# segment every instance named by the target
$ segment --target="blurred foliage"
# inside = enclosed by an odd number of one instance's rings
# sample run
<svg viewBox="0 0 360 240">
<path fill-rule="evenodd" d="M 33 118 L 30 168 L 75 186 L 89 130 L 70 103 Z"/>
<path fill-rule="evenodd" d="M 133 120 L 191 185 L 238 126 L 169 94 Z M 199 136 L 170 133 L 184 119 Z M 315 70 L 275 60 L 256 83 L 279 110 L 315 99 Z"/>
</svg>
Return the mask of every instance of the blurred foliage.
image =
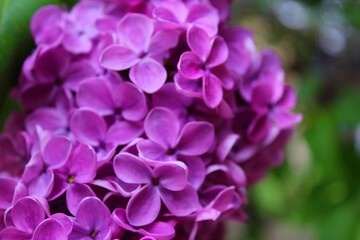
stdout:
<svg viewBox="0 0 360 240">
<path fill-rule="evenodd" d="M 360 123 L 360 5 L 359 1 L 333 0 L 311 0 L 297 1 L 308 13 L 308 24 L 297 29 L 286 27 L 286 23 L 282 22 L 277 11 L 280 3 L 296 1 L 274 0 L 235 0 L 233 11 L 236 17 L 235 21 L 254 31 L 258 46 L 262 48 L 269 45 L 281 54 L 287 73 L 287 79 L 298 89 L 298 111 L 304 113 L 304 120 L 297 130 L 287 150 L 287 159 L 283 165 L 271 172 L 265 180 L 255 185 L 250 192 L 249 223 L 241 228 L 240 237 L 236 235 L 231 239 L 266 240 L 292 240 L 296 239 L 309 240 L 360 240 L 360 153 L 355 150 L 355 129 Z M 31 53 L 33 45 L 28 27 L 31 15 L 42 5 L 50 4 L 73 5 L 77 0 L 0 0 L 0 119 L 1 127 L 9 112 L 18 108 L 12 100 L 4 100 L 11 85 L 15 84 L 24 58 Z M 325 35 L 325 39 L 338 51 L 333 51 L 326 46 L 321 45 L 321 35 L 330 27 L 331 32 L 337 30 L 344 35 Z"/>
<path fill-rule="evenodd" d="M 17 78 L 18 79 L 20 70 L 25 57 L 29 55 L 34 47 L 34 44 L 31 37 L 29 27 L 31 17 L 35 11 L 42 6 L 51 4 L 66 5 L 72 6 L 76 1 L 72 0 L 0 0 L 0 110 L 2 106 L 5 98 L 11 86 L 16 83 Z"/>
</svg>

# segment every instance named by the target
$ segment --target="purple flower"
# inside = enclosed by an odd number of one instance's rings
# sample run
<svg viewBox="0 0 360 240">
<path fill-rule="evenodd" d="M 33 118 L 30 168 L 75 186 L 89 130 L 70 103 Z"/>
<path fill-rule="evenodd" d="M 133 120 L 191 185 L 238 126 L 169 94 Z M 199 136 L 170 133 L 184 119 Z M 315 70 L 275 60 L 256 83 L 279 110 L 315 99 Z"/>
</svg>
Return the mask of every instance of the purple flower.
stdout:
<svg viewBox="0 0 360 240">
<path fill-rule="evenodd" d="M 29 162 L 26 166 L 25 170 L 22 176 L 22 181 L 24 182 L 28 189 L 29 194 L 32 195 L 42 197 L 47 197 L 51 192 L 53 188 L 54 182 L 54 169 L 58 168 L 65 164 L 66 161 L 71 152 L 71 142 L 67 138 L 58 136 L 51 139 L 47 142 L 42 144 L 46 146 L 41 147 L 41 151 L 33 155 Z"/>
<path fill-rule="evenodd" d="M 147 106 L 146 99 L 143 93 L 130 83 L 124 82 L 112 87 L 106 80 L 100 79 L 94 79 L 85 82 L 80 86 L 77 97 L 77 102 L 79 106 L 91 109 L 103 116 L 114 115 L 118 121 L 128 122 L 128 124 L 142 120 L 145 116 L 148 110 Z"/>
<path fill-rule="evenodd" d="M 96 172 L 96 156 L 94 150 L 90 147 L 83 144 L 78 145 L 73 145 L 71 151 L 67 157 L 66 161 L 61 167 L 54 169 L 54 186 L 51 193 L 49 197 L 51 199 L 57 198 L 59 196 L 67 190 L 67 194 L 71 191 L 68 189 L 77 184 L 82 184 L 89 183 L 95 178 Z"/>
<path fill-rule="evenodd" d="M 136 194 L 131 197 L 127 206 L 126 213 L 129 223 L 134 226 L 143 226 L 151 223 L 156 219 L 160 212 L 161 202 L 163 202 L 172 215 L 179 216 L 185 216 L 197 210 L 199 206 L 197 195 L 195 191 L 187 182 L 187 167 L 181 162 L 160 163 L 152 169 L 143 161 L 137 157 L 126 153 L 121 153 L 115 157 L 114 164 L 114 169 L 117 176 L 124 182 L 139 184 L 145 184 Z"/>
<path fill-rule="evenodd" d="M 264 176 L 269 168 L 279 165 L 283 159 L 284 148 L 292 131 L 301 119 L 301 115 L 292 112 L 296 102 L 296 93 L 284 80 L 284 71 L 279 57 L 269 49 L 259 52 L 256 48 L 253 34 L 247 29 L 229 26 L 231 0 L 111 1 L 81 0 L 71 10 L 50 5 L 35 12 L 30 26 L 36 45 L 34 51 L 24 62 L 18 85 L 10 94 L 22 104 L 22 111 L 10 115 L 0 136 L 0 239 L 131 239 L 152 240 L 224 238 L 224 226 L 228 220 L 246 221 L 244 206 L 247 202 L 247 188 Z"/>
<path fill-rule="evenodd" d="M 98 154 L 98 159 L 107 161 L 111 158 L 114 153 L 115 149 L 118 145 L 122 145 L 126 144 L 130 142 L 137 137 L 140 136 L 143 131 L 141 123 L 136 123 L 124 121 L 115 122 L 109 129 L 104 119 L 95 112 L 87 109 L 78 109 L 73 115 L 70 121 L 70 127 L 71 131 L 76 139 L 80 142 L 94 147 Z"/>
<path fill-rule="evenodd" d="M 182 127 L 179 120 L 173 112 L 165 108 L 157 107 L 151 110 L 145 120 L 144 125 L 145 132 L 149 140 L 143 140 L 137 144 L 141 156 L 149 160 L 170 161 L 176 160 L 178 155 L 193 156 L 198 156 L 204 154 L 210 149 L 214 142 L 215 135 L 213 126 L 206 122 L 189 122 Z"/>
<path fill-rule="evenodd" d="M 131 13 L 129 13 L 118 23 L 117 34 L 120 44 L 114 44 L 105 49 L 100 59 L 103 67 L 114 70 L 125 70 L 130 68 L 129 76 L 131 81 L 135 83 L 141 89 L 148 93 L 152 93 L 156 91 L 164 84 L 167 77 L 166 69 L 164 67 L 160 62 L 166 52 L 177 44 L 178 35 L 176 31 L 164 30 L 155 32 L 155 26 L 151 19 L 143 15 Z"/>
<path fill-rule="evenodd" d="M 226 65 L 234 75 L 240 78 L 244 76 L 254 68 L 257 64 L 258 59 L 258 55 L 254 41 L 252 33 L 248 30 L 243 28 L 237 27 L 228 27 L 223 29 L 222 34 L 229 48 L 229 56 Z"/>
<path fill-rule="evenodd" d="M 132 226 L 128 222 L 126 215 L 126 211 L 124 209 L 118 208 L 112 214 L 112 218 L 116 224 L 120 226 L 124 229 L 133 233 L 137 233 L 150 238 L 141 238 L 144 239 L 151 239 L 168 240 L 173 239 L 175 235 L 175 231 L 174 227 L 170 224 L 165 222 L 157 221 L 159 222 L 154 222 L 150 224 L 140 228 L 136 228 Z"/>
<path fill-rule="evenodd" d="M 34 198 L 28 197 L 24 197 L 16 202 L 11 210 L 11 219 L 14 226 L 9 226 L 0 232 L 0 239 L 12 239 L 16 240 L 31 239 L 35 240 L 46 239 L 51 239 L 53 238 L 66 240 L 68 235 L 69 226 L 68 225 L 63 218 L 62 222 L 57 220 L 58 217 L 50 218 L 44 220 L 46 212 L 45 212 L 44 208 L 40 202 Z M 62 223 L 66 224 L 65 227 Z"/>
<path fill-rule="evenodd" d="M 188 85 L 194 84 L 201 78 L 201 95 L 207 105 L 211 108 L 217 107 L 220 103 L 223 97 L 223 92 L 222 88 L 223 84 L 223 80 L 216 75 L 216 67 L 218 67 L 225 63 L 228 57 L 228 49 L 224 39 L 218 36 L 214 38 L 210 38 L 205 31 L 200 28 L 194 26 L 187 32 L 187 42 L 191 50 L 192 51 L 184 52 L 181 56 L 178 65 L 178 69 L 181 74 L 175 77 L 175 81 L 180 88 L 184 85 L 188 88 Z"/>
<path fill-rule="evenodd" d="M 111 215 L 107 207 L 98 198 L 94 197 L 87 197 L 82 200 L 79 206 L 75 215 L 75 219 L 73 229 L 69 236 L 69 240 L 86 239 L 107 240 L 111 239 Z"/>
<path fill-rule="evenodd" d="M 56 46 L 60 44 L 62 39 L 63 34 L 64 12 L 58 6 L 50 5 L 44 7 L 40 9 L 33 15 L 31 23 L 31 31 L 36 43 L 45 45 Z"/>
<path fill-rule="evenodd" d="M 290 128 L 300 122 L 302 118 L 301 114 L 292 113 L 291 110 L 295 107 L 296 97 L 294 90 L 289 86 L 276 86 L 276 84 L 265 82 L 257 85 L 253 90 L 251 104 L 252 108 L 256 111 L 257 115 L 256 117 L 248 129 L 248 134 L 253 141 L 260 141 L 266 139 L 266 137 L 270 135 L 270 131 L 274 128 L 280 130 Z"/>
<path fill-rule="evenodd" d="M 211 5 L 203 3 L 198 3 L 186 4 L 182 1 L 178 1 L 170 2 L 165 1 L 157 3 L 153 11 L 154 18 L 159 21 L 164 27 L 172 29 L 173 28 L 184 29 L 187 31 L 190 27 L 194 25 L 205 30 L 209 36 L 213 36 L 217 33 L 218 29 L 219 20 L 219 16 L 216 10 Z"/>
<path fill-rule="evenodd" d="M 87 53 L 91 51 L 93 45 L 92 40 L 99 35 L 99 31 L 96 25 L 97 20 L 102 19 L 105 6 L 101 1 L 80 1 L 65 18 L 64 23 L 64 34 L 62 42 L 65 49 L 73 53 L 78 54 L 83 53 Z"/>
<path fill-rule="evenodd" d="M 45 106 L 51 103 L 57 98 L 59 92 L 64 91 L 69 94 L 72 90 L 76 90 L 80 82 L 96 75 L 97 71 L 92 63 L 86 59 L 73 62 L 71 60 L 71 54 L 61 47 L 57 47 L 38 51 L 34 53 L 34 58 L 31 64 L 25 65 L 23 71 L 26 77 L 26 81 L 23 81 L 20 90 L 20 97 L 24 105 L 29 108 L 36 108 L 40 106 Z"/>
</svg>

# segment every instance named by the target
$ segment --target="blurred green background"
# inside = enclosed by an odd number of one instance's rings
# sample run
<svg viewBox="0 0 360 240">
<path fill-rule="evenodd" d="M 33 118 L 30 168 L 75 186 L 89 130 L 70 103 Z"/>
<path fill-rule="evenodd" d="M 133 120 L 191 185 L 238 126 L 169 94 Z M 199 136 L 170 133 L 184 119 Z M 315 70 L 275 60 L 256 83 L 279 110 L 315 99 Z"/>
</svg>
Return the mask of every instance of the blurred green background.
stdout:
<svg viewBox="0 0 360 240">
<path fill-rule="evenodd" d="M 287 159 L 282 166 L 270 172 L 268 177 L 250 190 L 250 203 L 248 210 L 250 220 L 246 226 L 229 225 L 230 233 L 229 239 L 266 240 L 360 240 L 360 32 L 360 1 L 341 0 L 308 0 L 304 1 L 284 0 L 235 0 L 233 7 L 234 23 L 242 25 L 254 31 L 258 48 L 270 47 L 276 49 L 282 57 L 287 74 L 287 79 L 297 90 L 299 95 L 297 111 L 303 113 L 304 119 L 298 128 L 287 149 Z M 30 53 L 33 46 L 28 29 L 29 20 L 32 13 L 42 5 L 53 3 L 72 5 L 74 0 L 0 0 L 0 123 L 1 127 L 8 112 L 16 108 L 16 104 L 5 97 L 11 85 L 15 83 L 24 57 Z"/>
<path fill-rule="evenodd" d="M 303 113 L 304 117 L 287 149 L 287 159 L 281 167 L 270 172 L 267 178 L 250 190 L 249 223 L 240 230 L 241 238 L 235 229 L 234 234 L 230 239 L 269 240 L 360 240 L 360 234 L 360 29 L 360 1 L 332 0 L 297 1 L 289 0 L 268 1 L 264 0 L 248 1 L 236 1 L 233 9 L 234 21 L 254 31 L 257 43 L 260 49 L 269 46 L 277 50 L 282 57 L 287 74 L 287 80 L 298 90 L 298 104 L 297 111 Z"/>
</svg>

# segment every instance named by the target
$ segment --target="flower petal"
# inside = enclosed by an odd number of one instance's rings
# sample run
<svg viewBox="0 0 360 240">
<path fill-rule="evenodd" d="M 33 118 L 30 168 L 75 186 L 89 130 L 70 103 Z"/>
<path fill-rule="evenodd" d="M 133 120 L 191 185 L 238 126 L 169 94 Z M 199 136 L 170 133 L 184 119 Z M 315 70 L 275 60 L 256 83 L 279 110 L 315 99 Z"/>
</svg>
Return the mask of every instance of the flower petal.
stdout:
<svg viewBox="0 0 360 240">
<path fill-rule="evenodd" d="M 283 94 L 279 101 L 278 100 L 277 106 L 278 106 L 285 109 L 292 109 L 296 104 L 296 94 L 294 90 L 291 86 L 287 85 L 285 86 L 284 87 Z"/>
<path fill-rule="evenodd" d="M 197 80 L 185 78 L 182 74 L 178 73 L 174 75 L 174 80 L 176 88 L 180 93 L 187 97 L 202 98 L 202 93 L 203 89 L 202 84 L 202 80 L 196 79 Z"/>
<path fill-rule="evenodd" d="M 189 8 L 189 13 L 187 17 L 187 21 L 190 22 L 195 25 L 206 31 L 209 36 L 213 36 L 217 33 L 218 29 L 218 25 L 220 20 L 219 17 L 218 9 L 215 8 L 210 5 L 215 3 L 212 0 L 211 4 L 201 3 L 196 4 L 192 4 Z M 228 4 L 226 8 L 228 12 Z"/>
<path fill-rule="evenodd" d="M 141 184 L 146 183 L 150 183 L 152 179 L 152 173 L 150 168 L 141 160 L 137 157 L 128 153 L 120 153 L 115 157 L 114 162 L 114 170 L 117 177 L 121 180 L 127 183 Z"/>
<path fill-rule="evenodd" d="M 17 183 L 14 179 L 1 177 L 0 180 L 0 209 L 6 209 L 11 206 L 12 206 L 12 202 L 15 190 L 15 188 Z"/>
<path fill-rule="evenodd" d="M 163 160 L 163 159 L 166 154 L 167 149 L 160 145 L 152 141 L 148 140 L 143 140 L 137 143 L 137 147 L 139 151 L 139 156 L 150 160 Z"/>
<path fill-rule="evenodd" d="M 31 233 L 27 233 L 19 230 L 15 227 L 11 226 L 6 228 L 1 231 L 0 232 L 0 239 L 3 240 L 11 239 L 12 240 L 30 240 L 32 235 Z"/>
<path fill-rule="evenodd" d="M 166 163 L 161 163 L 157 165 L 154 169 L 154 176 L 159 179 L 159 184 L 160 186 L 172 191 L 178 191 L 182 190 L 186 187 L 187 183 L 188 170 L 185 164 L 181 162 L 177 161 L 176 162 Z"/>
<path fill-rule="evenodd" d="M 212 48 L 209 56 L 206 62 L 207 66 L 210 68 L 220 65 L 226 62 L 228 58 L 229 54 L 229 50 L 224 39 L 220 37 L 216 37 L 213 42 Z"/>
<path fill-rule="evenodd" d="M 65 137 L 59 136 L 58 136 L 49 140 L 46 145 L 44 150 L 43 157 L 44 162 L 50 169 L 54 169 L 64 165 L 68 158 L 71 151 L 72 145 L 70 140 Z"/>
<path fill-rule="evenodd" d="M 94 150 L 87 145 L 81 144 L 79 144 L 72 152 L 67 164 L 69 168 L 69 174 L 73 176 L 74 177 L 74 181 L 78 183 L 87 183 L 94 179 L 96 174 L 96 156 Z"/>
<path fill-rule="evenodd" d="M 104 204 L 104 203 L 97 198 L 95 197 L 88 197 L 83 200 L 82 200 L 76 213 L 76 219 L 77 221 L 84 229 L 92 231 L 99 231 L 109 226 L 111 221 L 111 215 L 109 210 Z"/>
<path fill-rule="evenodd" d="M 143 226 L 152 223 L 157 217 L 160 211 L 161 203 L 160 197 L 157 192 L 152 185 L 147 185 L 140 190 L 134 195 L 131 198 L 127 206 L 126 212 L 129 223 L 134 226 Z"/>
<path fill-rule="evenodd" d="M 205 164 L 201 158 L 199 157 L 191 157 L 187 156 L 179 159 L 185 163 L 188 169 L 188 183 L 196 190 L 198 190 L 204 181 L 205 179 L 206 173 Z"/>
<path fill-rule="evenodd" d="M 149 49 L 149 54 L 152 56 L 167 51 L 172 48 L 176 47 L 178 43 L 180 32 L 175 30 L 160 30 L 155 33 L 151 40 L 150 46 Z"/>
<path fill-rule="evenodd" d="M 96 79 L 87 81 L 81 84 L 77 93 L 76 100 L 79 107 L 86 107 L 97 112 L 98 114 L 103 115 L 108 115 L 112 114 L 115 108 L 114 100 L 113 100 L 111 92 L 105 80 L 101 79 Z"/>
<path fill-rule="evenodd" d="M 44 130 L 48 130 L 52 132 L 56 132 L 60 129 L 62 129 L 66 127 L 68 123 L 67 120 L 67 114 L 58 110 L 59 109 L 49 108 L 39 108 L 26 117 L 25 125 L 27 130 L 32 133 L 36 131 L 36 127 L 37 125 L 41 126 Z"/>
<path fill-rule="evenodd" d="M 28 191 L 30 195 L 38 196 L 39 197 L 45 197 L 50 194 L 54 184 L 54 174 L 52 170 L 47 169 L 47 170 L 43 172 L 32 181 L 31 182 L 28 187 Z"/>
<path fill-rule="evenodd" d="M 173 239 L 175 236 L 175 231 L 174 226 L 171 225 L 171 224 L 164 222 L 155 222 L 153 223 L 148 225 L 143 227 L 143 228 L 138 231 L 141 234 L 152 237 L 156 239 L 162 240 L 169 239 Z"/>
<path fill-rule="evenodd" d="M 178 64 L 178 68 L 179 72 L 185 76 L 187 78 L 192 79 L 196 79 L 200 78 L 204 75 L 204 71 L 202 67 L 204 63 L 198 56 L 198 55 L 192 52 L 184 52 L 180 57 L 179 63 Z"/>
<path fill-rule="evenodd" d="M 13 207 L 11 211 L 11 217 L 14 224 L 19 230 L 29 233 L 32 233 L 36 228 L 45 218 L 45 211 L 41 204 L 38 201 L 31 197 L 24 197 L 17 201 Z"/>
<path fill-rule="evenodd" d="M 143 126 L 142 122 L 136 122 L 118 121 L 113 124 L 109 129 L 108 133 L 106 137 L 106 142 L 115 146 L 119 145 L 123 145 L 127 144 L 143 133 Z"/>
<path fill-rule="evenodd" d="M 154 93 L 163 86 L 165 82 L 167 77 L 167 73 L 163 65 L 151 58 L 148 57 L 141 60 L 130 69 L 130 73 L 129 75 L 131 80 L 140 88 L 144 91 L 148 93 Z"/>
<path fill-rule="evenodd" d="M 153 32 L 154 32 L 154 25 L 151 19 L 146 16 L 142 14 L 132 13 L 127 13 L 118 24 L 117 31 L 119 38 L 121 44 L 126 46 L 130 48 L 135 52 L 140 53 L 148 50 Z"/>
<path fill-rule="evenodd" d="M 200 208 L 200 205 L 197 193 L 196 192 L 190 185 L 187 185 L 184 190 L 178 191 L 172 191 L 168 190 L 165 188 L 159 188 L 160 192 L 161 198 L 166 206 L 170 212 L 171 213 L 176 216 L 186 216 L 194 212 Z"/>
<path fill-rule="evenodd" d="M 60 222 L 54 219 L 47 219 L 44 221 L 36 228 L 32 238 L 32 240 L 57 239 L 55 240 L 67 240 L 68 238 L 68 234 L 65 229 L 61 224 Z"/>
<path fill-rule="evenodd" d="M 187 42 L 190 48 L 194 53 L 198 55 L 203 62 L 205 62 L 209 55 L 211 50 L 211 40 L 207 33 L 202 29 L 196 26 L 193 26 L 188 30 L 187 35 Z"/>
<path fill-rule="evenodd" d="M 174 113 L 168 109 L 160 107 L 156 107 L 151 110 L 145 120 L 144 125 L 145 132 L 148 138 L 164 147 L 174 147 L 177 139 L 180 127 L 179 121 Z"/>
<path fill-rule="evenodd" d="M 124 82 L 117 87 L 114 91 L 114 99 L 116 106 L 120 108 L 121 112 L 121 116 L 122 116 L 127 120 L 134 121 L 138 121 L 144 118 L 148 110 L 146 99 L 144 94 L 137 88 L 133 84 L 126 82 Z"/>
<path fill-rule="evenodd" d="M 93 146 L 98 146 L 99 143 L 104 140 L 107 131 L 107 127 L 105 122 L 103 118 L 96 113 L 90 110 L 84 109 L 78 109 L 73 115 L 70 121 L 70 128 L 75 137 L 79 142 Z"/>
<path fill-rule="evenodd" d="M 193 156 L 204 154 L 206 152 L 211 148 L 214 143 L 215 137 L 215 131 L 213 125 L 206 122 L 190 122 L 184 126 L 179 138 L 179 141 L 177 145 L 177 151 L 181 154 Z"/>
<path fill-rule="evenodd" d="M 223 97 L 223 93 L 221 81 L 214 75 L 210 73 L 211 74 L 206 74 L 203 78 L 203 97 L 205 102 L 208 107 L 213 108 L 217 107 L 220 104 Z"/>
<path fill-rule="evenodd" d="M 272 125 L 272 123 L 269 117 L 265 116 L 257 116 L 252 122 L 247 130 L 247 133 L 250 140 L 254 142 L 259 142 L 265 139 L 268 135 L 271 129 Z"/>
<path fill-rule="evenodd" d="M 139 61 L 138 54 L 126 47 L 124 47 L 117 45 L 111 45 L 104 49 L 100 56 L 100 60 L 101 66 L 107 69 L 115 70 L 117 71 L 124 70 L 128 69 L 133 66 Z"/>
<path fill-rule="evenodd" d="M 80 203 L 84 198 L 88 197 L 95 196 L 94 192 L 92 191 L 90 187 L 84 184 L 79 184 L 75 183 L 76 184 L 71 184 L 66 193 L 66 199 L 67 207 L 70 213 L 75 216 L 77 212 Z"/>
<path fill-rule="evenodd" d="M 57 213 L 52 215 L 51 214 L 50 219 L 52 219 L 57 220 L 64 228 L 65 229 L 67 234 L 69 234 L 71 232 L 73 225 L 73 223 L 71 219 L 66 215 L 62 213 Z"/>
</svg>

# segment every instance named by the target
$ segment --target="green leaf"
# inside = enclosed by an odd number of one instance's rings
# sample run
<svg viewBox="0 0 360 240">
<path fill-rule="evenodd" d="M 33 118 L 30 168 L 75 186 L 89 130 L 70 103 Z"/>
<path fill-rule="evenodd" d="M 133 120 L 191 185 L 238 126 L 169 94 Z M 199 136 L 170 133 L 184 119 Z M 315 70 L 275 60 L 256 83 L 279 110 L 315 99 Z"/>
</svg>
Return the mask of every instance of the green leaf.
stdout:
<svg viewBox="0 0 360 240">
<path fill-rule="evenodd" d="M 24 60 L 31 52 L 34 46 L 30 33 L 29 26 L 31 17 L 37 9 L 45 5 L 54 4 L 61 4 L 65 2 L 60 0 L 0 0 L 0 108 L 4 100 L 10 87 L 15 84 L 19 76 L 22 64 Z M 74 2 L 68 0 L 66 2 Z"/>
</svg>

